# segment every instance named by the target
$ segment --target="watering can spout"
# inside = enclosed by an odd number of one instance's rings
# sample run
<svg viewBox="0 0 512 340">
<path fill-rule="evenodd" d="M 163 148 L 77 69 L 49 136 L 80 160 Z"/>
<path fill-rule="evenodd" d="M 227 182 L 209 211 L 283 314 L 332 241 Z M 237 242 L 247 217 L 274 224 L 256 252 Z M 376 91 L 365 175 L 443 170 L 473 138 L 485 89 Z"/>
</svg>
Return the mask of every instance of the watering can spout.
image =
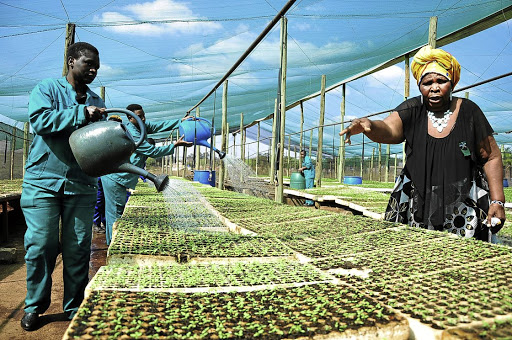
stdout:
<svg viewBox="0 0 512 340">
<path fill-rule="evenodd" d="M 167 175 L 155 175 L 151 173 L 146 170 L 136 166 L 130 163 L 123 163 L 118 168 L 119 172 L 126 172 L 135 174 L 141 176 L 150 180 L 154 183 L 155 187 L 159 192 L 164 190 L 167 186 L 169 182 L 169 179 Z"/>
<path fill-rule="evenodd" d="M 222 159 L 226 156 L 226 153 L 222 151 L 218 150 L 214 150 L 219 154 L 219 158 Z"/>
</svg>

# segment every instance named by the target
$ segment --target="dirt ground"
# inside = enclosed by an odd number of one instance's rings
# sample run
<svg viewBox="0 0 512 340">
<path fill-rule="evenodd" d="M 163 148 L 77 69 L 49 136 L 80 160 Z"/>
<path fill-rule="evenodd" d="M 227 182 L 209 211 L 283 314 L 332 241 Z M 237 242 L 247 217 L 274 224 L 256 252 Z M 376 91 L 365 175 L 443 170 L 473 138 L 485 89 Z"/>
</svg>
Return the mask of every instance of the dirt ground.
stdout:
<svg viewBox="0 0 512 340">
<path fill-rule="evenodd" d="M 10 233 L 8 243 L 2 243 L 0 247 L 17 249 L 17 258 L 14 264 L 0 263 L 0 340 L 7 340 L 21 339 L 19 340 L 61 339 L 70 324 L 62 310 L 63 285 L 62 274 L 62 259 L 60 254 L 53 274 L 52 297 L 52 302 L 47 312 L 41 315 L 38 329 L 31 332 L 24 331 L 20 325 L 20 321 L 23 316 L 24 300 L 26 292 L 26 270 L 24 262 L 23 236 L 25 227 L 22 226 Z M 105 235 L 94 232 L 91 250 L 91 259 L 89 277 L 91 278 L 101 266 L 105 264 L 106 252 Z"/>
</svg>

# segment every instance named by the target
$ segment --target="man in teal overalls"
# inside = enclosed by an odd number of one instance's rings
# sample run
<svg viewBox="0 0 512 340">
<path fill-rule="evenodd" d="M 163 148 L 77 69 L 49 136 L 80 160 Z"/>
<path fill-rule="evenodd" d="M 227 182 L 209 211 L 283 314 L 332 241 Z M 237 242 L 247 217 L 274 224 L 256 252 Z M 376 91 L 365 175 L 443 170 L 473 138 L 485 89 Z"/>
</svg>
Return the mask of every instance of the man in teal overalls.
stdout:
<svg viewBox="0 0 512 340">
<path fill-rule="evenodd" d="M 131 173 L 114 173 L 101 177 L 105 198 L 106 233 L 106 242 L 109 246 L 112 239 L 112 230 L 114 222 L 122 216 L 126 203 L 127 193 L 128 189 L 134 189 L 137 184 L 139 176 Z M 173 154 L 175 147 L 182 145 L 188 147 L 193 145 L 193 143 L 185 142 L 182 136 L 176 143 L 165 146 L 158 147 L 148 142 L 147 138 L 140 144 L 130 158 L 130 163 L 138 167 L 143 168 L 148 157 L 157 158 Z M 150 122 L 145 120 L 145 114 L 141 105 L 137 104 L 130 104 L 126 109 L 136 113 L 145 125 L 147 134 L 170 131 L 179 125 L 180 120 L 169 120 L 158 122 Z M 135 140 L 139 140 L 140 136 L 139 126 L 134 118 L 129 116 L 129 124 L 126 125 L 128 130 Z"/>
<path fill-rule="evenodd" d="M 304 175 L 305 179 L 305 185 L 306 189 L 312 188 L 314 187 L 315 171 L 315 166 L 310 157 L 306 155 L 306 151 L 302 149 L 301 154 L 301 158 L 303 158 L 302 167 L 298 169 Z M 315 203 L 311 200 L 307 199 L 305 201 L 305 205 L 308 206 L 313 206 L 314 204 Z"/>
<path fill-rule="evenodd" d="M 97 178 L 88 176 L 82 172 L 71 151 L 68 139 L 72 132 L 88 123 L 105 119 L 104 101 L 87 87 L 95 78 L 100 65 L 98 49 L 89 44 L 80 42 L 70 46 L 67 52 L 68 74 L 60 79 L 44 79 L 31 92 L 29 102 L 29 120 L 35 134 L 26 164 L 26 170 L 22 188 L 21 205 L 27 225 L 24 241 L 26 253 L 25 259 L 27 272 L 27 292 L 23 317 L 20 324 L 24 330 L 31 331 L 37 328 L 39 315 L 48 309 L 51 299 L 52 273 L 55 267 L 58 254 L 62 251 L 64 289 L 63 310 L 71 320 L 83 299 L 88 277 L 93 214 L 97 189 Z M 61 241 L 59 245 L 59 227 L 60 223 L 62 227 Z"/>
</svg>

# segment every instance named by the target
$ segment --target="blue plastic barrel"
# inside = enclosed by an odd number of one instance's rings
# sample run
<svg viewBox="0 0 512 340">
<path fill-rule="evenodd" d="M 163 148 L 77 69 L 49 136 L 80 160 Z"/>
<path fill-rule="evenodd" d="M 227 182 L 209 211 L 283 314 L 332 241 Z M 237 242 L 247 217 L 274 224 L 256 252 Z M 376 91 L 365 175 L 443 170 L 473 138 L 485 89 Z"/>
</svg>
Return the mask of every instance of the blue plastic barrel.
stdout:
<svg viewBox="0 0 512 340">
<path fill-rule="evenodd" d="M 357 185 L 362 184 L 362 177 L 358 176 L 344 176 L 343 184 L 353 185 Z"/>
<path fill-rule="evenodd" d="M 508 179 L 503 179 L 503 187 L 508 187 L 509 186 L 508 181 Z"/>
<path fill-rule="evenodd" d="M 194 175 L 193 180 L 203 184 L 207 184 L 213 187 L 215 187 L 215 171 L 203 170 L 194 170 Z M 210 172 L 211 174 L 211 179 L 210 176 Z"/>
</svg>

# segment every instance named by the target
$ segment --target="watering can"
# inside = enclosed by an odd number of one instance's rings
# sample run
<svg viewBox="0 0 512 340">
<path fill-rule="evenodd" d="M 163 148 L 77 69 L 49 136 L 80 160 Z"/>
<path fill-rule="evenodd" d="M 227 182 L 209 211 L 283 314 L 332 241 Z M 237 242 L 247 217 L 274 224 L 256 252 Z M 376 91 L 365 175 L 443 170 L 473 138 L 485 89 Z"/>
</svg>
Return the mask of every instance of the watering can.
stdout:
<svg viewBox="0 0 512 340">
<path fill-rule="evenodd" d="M 134 113 L 124 109 L 115 108 L 104 111 L 107 113 L 118 112 L 127 114 L 135 119 L 140 128 L 140 137 L 138 141 L 134 141 L 133 137 L 123 123 L 112 121 L 101 121 L 92 123 L 74 131 L 70 136 L 69 141 L 72 152 L 80 168 L 88 175 L 94 177 L 99 177 L 108 174 L 122 172 L 127 172 L 142 176 L 154 182 L 157 190 L 162 191 L 167 185 L 170 179 L 165 175 L 161 175 L 157 176 L 149 172 L 130 163 L 130 156 L 143 141 L 146 136 L 146 131 L 145 126 L 141 119 Z"/>
<path fill-rule="evenodd" d="M 199 117 L 195 118 L 191 116 L 189 119 L 182 121 L 179 127 L 179 134 L 184 136 L 184 141 L 193 143 L 197 145 L 201 145 L 212 149 L 218 154 L 220 159 L 222 159 L 226 156 L 225 152 L 221 151 L 210 145 L 207 140 L 215 134 L 215 130 L 212 126 L 211 122 L 204 118 Z"/>
</svg>

